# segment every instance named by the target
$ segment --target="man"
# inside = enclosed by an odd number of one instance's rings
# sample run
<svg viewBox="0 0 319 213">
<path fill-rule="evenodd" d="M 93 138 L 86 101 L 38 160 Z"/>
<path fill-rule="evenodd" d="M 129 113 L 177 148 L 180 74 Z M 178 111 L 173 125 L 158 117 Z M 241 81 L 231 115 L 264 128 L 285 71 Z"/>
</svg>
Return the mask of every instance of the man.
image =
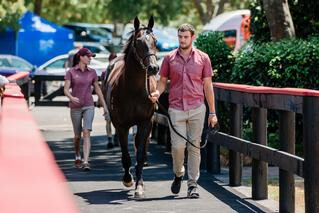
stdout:
<svg viewBox="0 0 319 213">
<path fill-rule="evenodd" d="M 192 44 L 195 38 L 195 31 L 193 26 L 189 24 L 182 24 L 178 30 L 179 48 L 166 55 L 163 61 L 160 72 L 160 79 L 157 86 L 157 90 L 150 95 L 150 101 L 156 102 L 165 89 L 168 79 L 170 80 L 169 103 L 169 107 L 168 111 L 173 125 L 178 132 L 185 136 L 194 144 L 198 147 L 200 146 L 200 140 L 204 122 L 206 109 L 204 102 L 204 95 L 209 105 L 209 110 L 208 125 L 214 126 L 217 122 L 217 117 L 215 112 L 213 86 L 212 85 L 212 69 L 210 60 L 207 54 L 193 47 Z M 194 147 L 189 144 L 171 129 L 172 156 L 173 162 L 173 168 L 175 176 L 171 188 L 172 193 L 178 194 L 180 190 L 182 180 L 185 172 L 184 166 L 184 155 L 186 144 L 188 151 L 188 179 L 187 183 L 188 187 L 187 196 L 190 198 L 199 198 L 199 194 L 197 188 L 197 181 L 199 177 L 200 155 L 200 149 Z"/>
</svg>

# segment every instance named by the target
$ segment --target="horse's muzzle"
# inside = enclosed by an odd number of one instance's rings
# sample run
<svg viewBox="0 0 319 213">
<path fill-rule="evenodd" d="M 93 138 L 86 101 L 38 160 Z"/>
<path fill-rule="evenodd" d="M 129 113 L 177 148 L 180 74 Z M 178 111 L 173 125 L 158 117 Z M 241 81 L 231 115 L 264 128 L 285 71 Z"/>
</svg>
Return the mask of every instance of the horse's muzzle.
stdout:
<svg viewBox="0 0 319 213">
<path fill-rule="evenodd" d="M 159 70 L 159 66 L 157 65 L 149 65 L 147 68 L 148 75 L 156 75 L 157 74 Z"/>
</svg>

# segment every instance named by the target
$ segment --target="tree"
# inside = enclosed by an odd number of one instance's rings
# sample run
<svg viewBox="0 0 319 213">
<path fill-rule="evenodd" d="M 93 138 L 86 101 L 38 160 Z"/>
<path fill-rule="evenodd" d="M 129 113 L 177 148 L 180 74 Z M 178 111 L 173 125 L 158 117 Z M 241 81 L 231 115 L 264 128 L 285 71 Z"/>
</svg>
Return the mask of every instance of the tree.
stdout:
<svg viewBox="0 0 319 213">
<path fill-rule="evenodd" d="M 278 41 L 284 38 L 291 38 L 295 37 L 295 31 L 287 0 L 263 0 L 264 8 L 265 12 L 268 22 L 270 30 L 271 36 L 271 40 L 276 41 Z"/>
<path fill-rule="evenodd" d="M 42 5 L 42 0 L 35 0 L 34 7 L 34 13 L 40 16 L 41 15 Z"/>
<path fill-rule="evenodd" d="M 4 0 L 0 0 L 0 31 L 4 31 L 8 27 L 15 31 L 17 31 L 19 28 L 18 20 L 26 9 L 24 5 L 24 1 L 22 0 L 10 0 L 12 1 Z"/>
</svg>

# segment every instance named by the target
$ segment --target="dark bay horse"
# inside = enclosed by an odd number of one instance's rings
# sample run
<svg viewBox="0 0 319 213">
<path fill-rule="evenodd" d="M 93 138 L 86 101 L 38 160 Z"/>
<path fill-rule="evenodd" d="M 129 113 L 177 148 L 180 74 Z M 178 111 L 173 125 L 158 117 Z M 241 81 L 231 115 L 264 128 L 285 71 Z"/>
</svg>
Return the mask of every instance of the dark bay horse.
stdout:
<svg viewBox="0 0 319 213">
<path fill-rule="evenodd" d="M 154 21 L 153 17 L 150 18 L 147 27 L 140 27 L 140 20 L 136 17 L 134 21 L 134 26 L 135 30 L 132 33 L 123 50 L 124 55 L 113 60 L 111 64 L 111 71 L 107 79 L 103 84 L 105 98 L 112 122 L 118 133 L 122 154 L 122 164 L 124 169 L 123 184 L 127 187 L 132 186 L 134 182 L 133 177 L 130 172 L 131 160 L 128 149 L 128 133 L 131 126 L 137 125 L 137 133 L 135 138 L 136 156 L 137 165 L 135 166 L 136 174 L 135 192 L 134 197 L 139 198 L 144 197 L 143 177 L 143 166 L 146 156 L 146 148 L 152 127 L 152 117 L 154 112 L 155 106 L 148 98 L 149 93 L 156 88 L 156 82 L 154 77 L 157 73 L 159 68 L 156 59 L 156 40 L 152 32 Z"/>
</svg>

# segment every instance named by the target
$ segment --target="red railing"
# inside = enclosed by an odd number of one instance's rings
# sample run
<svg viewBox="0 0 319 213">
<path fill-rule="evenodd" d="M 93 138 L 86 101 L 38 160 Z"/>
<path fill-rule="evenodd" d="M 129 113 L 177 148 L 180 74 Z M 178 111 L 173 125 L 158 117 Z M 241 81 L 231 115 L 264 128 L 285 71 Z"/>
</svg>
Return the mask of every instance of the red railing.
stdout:
<svg viewBox="0 0 319 213">
<path fill-rule="evenodd" d="M 207 171 L 214 173 L 220 173 L 219 146 L 223 146 L 229 149 L 229 182 L 230 186 L 237 186 L 241 185 L 242 167 L 242 154 L 253 158 L 252 169 L 252 198 L 258 200 L 263 199 L 267 199 L 268 195 L 267 175 L 268 171 L 268 163 L 278 166 L 280 170 L 279 174 L 280 200 L 279 208 L 280 212 L 295 212 L 294 174 L 304 177 L 305 189 L 305 202 L 306 212 L 319 212 L 319 185 L 317 180 L 319 173 L 319 91 L 315 90 L 291 88 L 275 88 L 267 87 L 220 83 L 214 83 L 214 92 L 216 102 L 223 102 L 229 104 L 230 111 L 226 113 L 229 117 L 230 122 L 229 125 L 230 133 L 224 133 L 222 128 L 219 133 L 210 137 L 206 149 L 207 155 L 202 158 Z M 279 150 L 267 146 L 267 113 L 268 109 L 277 110 L 279 113 L 279 142 L 280 146 Z M 295 155 L 295 113 L 303 114 L 303 133 L 304 159 Z M 154 119 L 157 123 L 157 129 L 153 129 L 154 134 L 157 138 L 160 144 L 170 144 L 169 129 L 161 126 L 168 126 L 167 120 L 163 115 L 156 113 Z M 251 108 L 252 120 L 252 141 L 242 140 L 243 130 L 243 107 Z M 168 99 L 163 101 L 167 103 Z"/>
<path fill-rule="evenodd" d="M 23 212 L 50 212 L 54 213 L 59 212 L 71 213 L 80 212 L 76 206 L 71 194 L 67 188 L 66 180 L 56 163 L 53 155 L 40 132 L 36 123 L 29 110 L 23 95 L 18 85 L 13 83 L 7 85 L 2 100 L 0 115 L 0 168 L 1 172 L 0 179 L 0 206 L 1 212 L 8 212 L 12 213 Z M 17 80 L 27 77 L 26 73 L 23 73 L 8 77 L 11 80 Z"/>
</svg>

